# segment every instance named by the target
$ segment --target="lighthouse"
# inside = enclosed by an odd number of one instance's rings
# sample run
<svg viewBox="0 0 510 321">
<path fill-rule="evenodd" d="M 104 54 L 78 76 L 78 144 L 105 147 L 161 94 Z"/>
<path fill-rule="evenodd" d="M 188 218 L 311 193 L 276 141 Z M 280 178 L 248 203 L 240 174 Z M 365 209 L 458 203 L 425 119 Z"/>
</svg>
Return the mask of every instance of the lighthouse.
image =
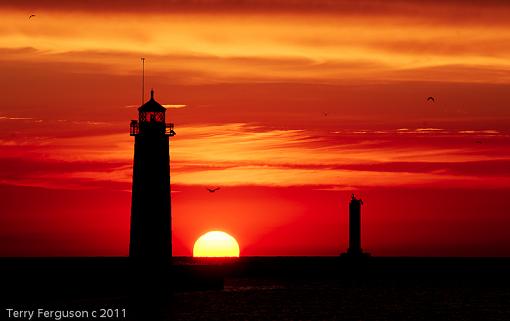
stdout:
<svg viewBox="0 0 510 321">
<path fill-rule="evenodd" d="M 130 124 L 130 136 L 134 136 L 134 153 L 130 234 L 129 257 L 142 261 L 165 261 L 170 259 L 172 255 L 171 230 L 170 160 L 169 151 L 169 138 L 175 135 L 172 123 L 166 123 L 166 109 L 154 99 L 154 91 L 151 90 L 150 100 L 138 108 L 138 120 L 132 120 Z"/>
<path fill-rule="evenodd" d="M 363 201 L 352 194 L 351 199 L 349 205 L 349 244 L 347 252 L 343 253 L 342 256 L 355 257 L 367 257 L 371 255 L 363 251 L 361 247 L 361 206 L 363 205 Z"/>
</svg>

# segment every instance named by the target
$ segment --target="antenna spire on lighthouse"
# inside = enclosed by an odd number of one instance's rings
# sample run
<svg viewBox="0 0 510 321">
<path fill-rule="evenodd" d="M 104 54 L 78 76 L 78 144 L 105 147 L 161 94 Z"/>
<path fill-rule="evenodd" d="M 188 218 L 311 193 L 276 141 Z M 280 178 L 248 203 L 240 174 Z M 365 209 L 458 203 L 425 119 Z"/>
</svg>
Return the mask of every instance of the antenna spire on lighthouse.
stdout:
<svg viewBox="0 0 510 321">
<path fill-rule="evenodd" d="M 145 104 L 144 103 L 144 68 L 145 58 L 143 57 L 141 58 L 142 64 L 142 88 L 141 105 Z"/>
</svg>

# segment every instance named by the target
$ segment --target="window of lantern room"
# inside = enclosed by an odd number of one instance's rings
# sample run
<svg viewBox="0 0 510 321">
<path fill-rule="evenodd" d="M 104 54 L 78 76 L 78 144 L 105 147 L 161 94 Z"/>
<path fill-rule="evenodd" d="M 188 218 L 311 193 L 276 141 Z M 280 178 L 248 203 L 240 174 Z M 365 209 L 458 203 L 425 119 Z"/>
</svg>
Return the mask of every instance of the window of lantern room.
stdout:
<svg viewBox="0 0 510 321">
<path fill-rule="evenodd" d="M 165 121 L 165 116 L 164 112 L 142 112 L 141 111 L 139 119 L 141 123 L 142 122 L 155 123 L 153 122 L 164 123 Z"/>
</svg>

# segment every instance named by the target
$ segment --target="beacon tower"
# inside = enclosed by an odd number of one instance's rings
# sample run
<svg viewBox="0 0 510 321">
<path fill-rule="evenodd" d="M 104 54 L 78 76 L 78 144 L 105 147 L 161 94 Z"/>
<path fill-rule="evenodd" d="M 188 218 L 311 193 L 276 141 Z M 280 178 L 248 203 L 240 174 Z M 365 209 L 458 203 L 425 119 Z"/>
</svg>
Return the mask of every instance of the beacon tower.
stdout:
<svg viewBox="0 0 510 321">
<path fill-rule="evenodd" d="M 342 254 L 345 256 L 356 257 L 360 257 L 369 256 L 369 254 L 363 251 L 361 247 L 361 207 L 363 204 L 363 200 L 356 198 L 353 193 L 349 205 L 349 245 L 346 253 Z"/>
<path fill-rule="evenodd" d="M 169 138 L 175 135 L 173 124 L 165 122 L 166 109 L 154 100 L 154 92 L 152 89 L 150 100 L 138 108 L 138 120 L 132 120 L 130 124 L 130 135 L 135 137 L 133 173 L 129 257 L 145 261 L 164 261 L 170 259 L 172 255 L 171 232 L 171 202 L 170 187 Z"/>
</svg>

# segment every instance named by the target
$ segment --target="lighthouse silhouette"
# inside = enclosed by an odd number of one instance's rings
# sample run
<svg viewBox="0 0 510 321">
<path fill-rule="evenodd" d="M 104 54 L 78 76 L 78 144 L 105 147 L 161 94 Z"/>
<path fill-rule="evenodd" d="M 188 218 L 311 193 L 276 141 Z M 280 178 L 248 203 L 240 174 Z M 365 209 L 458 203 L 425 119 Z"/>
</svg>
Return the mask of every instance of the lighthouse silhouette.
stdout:
<svg viewBox="0 0 510 321">
<path fill-rule="evenodd" d="M 363 251 L 361 245 L 361 206 L 363 205 L 363 201 L 357 198 L 352 193 L 351 198 L 349 205 L 349 244 L 347 252 L 342 253 L 342 256 L 353 257 L 368 257 L 371 255 L 368 253 Z"/>
<path fill-rule="evenodd" d="M 154 90 L 151 90 L 150 100 L 138 108 L 138 120 L 132 120 L 130 124 L 130 135 L 135 137 L 133 172 L 131 216 L 130 236 L 129 257 L 138 260 L 152 262 L 169 260 L 172 255 L 171 230 L 170 162 L 169 149 L 169 138 L 175 135 L 173 124 L 165 122 L 166 109 L 154 99 Z"/>
</svg>

